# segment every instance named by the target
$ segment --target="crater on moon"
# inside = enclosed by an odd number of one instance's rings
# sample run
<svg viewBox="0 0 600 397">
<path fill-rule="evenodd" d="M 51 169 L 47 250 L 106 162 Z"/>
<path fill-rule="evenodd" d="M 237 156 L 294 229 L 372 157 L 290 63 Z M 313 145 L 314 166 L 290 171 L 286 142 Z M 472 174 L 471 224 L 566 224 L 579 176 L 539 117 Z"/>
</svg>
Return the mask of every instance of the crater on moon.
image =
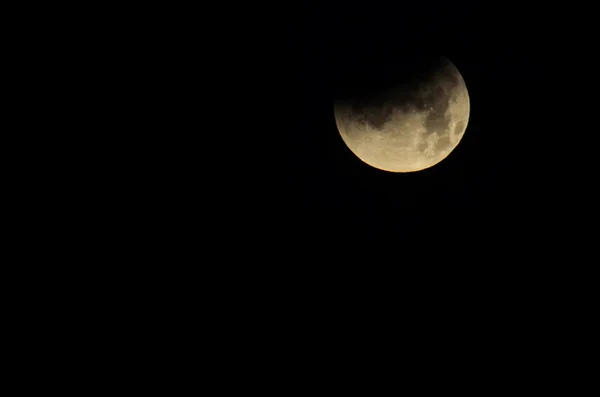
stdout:
<svg viewBox="0 0 600 397">
<path fill-rule="evenodd" d="M 446 57 L 427 57 L 397 67 L 396 73 L 390 78 L 357 79 L 352 85 L 352 89 L 342 92 L 341 97 L 335 103 L 334 110 L 337 127 L 342 138 L 351 151 L 366 163 L 376 168 L 393 172 L 411 172 L 431 167 L 444 159 L 458 144 L 465 132 L 468 122 L 470 108 L 468 92 L 464 81 L 459 71 Z"/>
</svg>

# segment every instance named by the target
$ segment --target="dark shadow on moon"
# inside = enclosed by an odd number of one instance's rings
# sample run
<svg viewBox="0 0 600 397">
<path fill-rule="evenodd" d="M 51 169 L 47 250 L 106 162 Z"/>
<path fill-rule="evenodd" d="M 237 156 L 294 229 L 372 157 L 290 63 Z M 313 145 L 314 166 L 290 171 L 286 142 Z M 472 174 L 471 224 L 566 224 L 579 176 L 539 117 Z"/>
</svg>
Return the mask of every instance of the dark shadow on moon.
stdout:
<svg viewBox="0 0 600 397">
<path fill-rule="evenodd" d="M 349 111 L 355 121 L 361 124 L 367 124 L 374 129 L 382 129 L 386 122 L 390 121 L 395 113 L 429 112 L 424 123 L 428 134 L 438 131 L 443 131 L 447 130 L 450 120 L 445 114 L 450 104 L 449 97 L 454 89 L 460 84 L 459 73 L 450 61 L 442 57 L 419 57 L 395 68 L 388 66 L 380 74 L 372 76 L 359 76 L 341 96 L 336 105 Z"/>
</svg>

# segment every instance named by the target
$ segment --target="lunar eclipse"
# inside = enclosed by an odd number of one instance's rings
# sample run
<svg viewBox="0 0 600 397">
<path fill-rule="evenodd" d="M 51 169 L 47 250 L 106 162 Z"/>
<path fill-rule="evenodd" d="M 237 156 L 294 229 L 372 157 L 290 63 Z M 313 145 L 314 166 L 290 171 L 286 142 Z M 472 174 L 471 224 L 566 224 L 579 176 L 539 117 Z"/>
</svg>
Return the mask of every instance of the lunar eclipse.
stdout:
<svg viewBox="0 0 600 397">
<path fill-rule="evenodd" d="M 341 137 L 349 149 L 363 162 L 378 169 L 391 172 L 413 172 L 430 168 L 445 159 L 457 146 L 463 137 L 469 121 L 470 107 L 469 95 L 465 81 L 456 66 L 448 59 L 444 57 L 421 58 L 410 65 L 399 65 L 395 74 L 393 65 L 383 77 L 373 78 L 367 91 L 355 85 L 334 102 L 335 121 Z"/>
</svg>

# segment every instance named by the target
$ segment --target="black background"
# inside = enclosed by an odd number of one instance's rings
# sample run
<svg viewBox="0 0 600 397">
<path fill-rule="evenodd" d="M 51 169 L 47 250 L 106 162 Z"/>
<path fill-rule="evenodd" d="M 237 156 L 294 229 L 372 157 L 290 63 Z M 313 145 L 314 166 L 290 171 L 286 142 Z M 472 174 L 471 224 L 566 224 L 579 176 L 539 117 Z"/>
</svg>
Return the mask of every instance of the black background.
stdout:
<svg viewBox="0 0 600 397">
<path fill-rule="evenodd" d="M 534 254 L 552 230 L 560 230 L 568 209 L 559 204 L 568 189 L 560 173 L 571 167 L 569 141 L 555 137 L 576 133 L 572 115 L 572 93 L 575 82 L 576 57 L 568 45 L 561 46 L 561 40 L 569 40 L 552 19 L 558 16 L 557 11 L 543 17 L 522 10 L 440 4 L 409 5 L 396 2 L 364 4 L 350 2 L 335 6 L 306 5 L 296 10 L 285 26 L 288 42 L 277 53 L 284 66 L 275 74 L 282 89 L 272 97 L 271 108 L 279 113 L 274 133 L 277 144 L 267 146 L 270 152 L 283 155 L 283 166 L 274 164 L 268 172 L 267 192 L 278 198 L 269 202 L 267 213 L 276 212 L 275 228 L 278 244 L 298 250 L 333 248 L 337 251 L 377 253 L 405 250 L 416 256 L 455 253 L 457 261 L 469 254 L 482 261 L 491 260 L 490 255 L 515 254 L 523 262 L 526 253 Z M 471 113 L 468 128 L 460 144 L 444 162 L 422 172 L 403 174 L 387 173 L 368 166 L 351 153 L 341 139 L 335 125 L 333 103 L 340 91 L 349 89 L 363 76 L 375 75 L 411 59 L 411 54 L 425 55 L 440 54 L 449 57 L 462 73 L 470 93 Z"/>
<path fill-rule="evenodd" d="M 90 64 L 101 67 L 77 80 L 102 85 L 107 92 L 93 104 L 74 96 L 83 108 L 97 110 L 96 118 L 85 115 L 75 122 L 77 139 L 88 138 L 88 146 L 77 145 L 72 151 L 89 160 L 92 149 L 100 154 L 92 160 L 97 174 L 68 160 L 65 168 L 77 170 L 77 178 L 67 178 L 68 195 L 53 181 L 67 173 L 52 173 L 51 186 L 33 199 L 55 197 L 63 207 L 45 204 L 56 221 L 46 223 L 40 233 L 60 237 L 60 245 L 51 240 L 47 251 L 33 244 L 29 249 L 47 256 L 66 246 L 80 263 L 90 257 L 103 265 L 99 267 L 79 266 L 61 273 L 49 265 L 46 271 L 89 291 L 91 282 L 101 285 L 98 300 L 113 299 L 125 319 L 135 321 L 146 314 L 151 321 L 143 329 L 197 330 L 177 322 L 200 320 L 202 327 L 215 329 L 235 350 L 236 342 L 263 348 L 254 333 L 272 341 L 278 336 L 304 350 L 308 334 L 328 344 L 361 324 L 369 328 L 380 318 L 412 326 L 406 314 L 438 320 L 434 327 L 417 327 L 432 340 L 440 340 L 440 328 L 453 327 L 470 339 L 474 333 L 504 349 L 507 334 L 523 336 L 524 324 L 546 314 L 553 320 L 542 332 L 528 331 L 527 345 L 560 323 L 572 325 L 572 318 L 556 319 L 559 309 L 581 319 L 591 318 L 580 302 L 593 301 L 585 284 L 596 257 L 595 141 L 597 113 L 595 48 L 586 15 L 595 15 L 591 10 L 535 8 L 528 10 L 503 4 L 347 2 L 289 2 L 244 10 L 233 4 L 219 16 L 207 9 L 178 9 L 169 15 L 156 5 L 157 15 L 146 18 L 135 10 L 130 19 L 147 21 L 148 29 L 129 22 L 133 35 L 115 35 L 120 53 L 112 58 L 95 55 Z M 462 71 L 471 99 L 470 122 L 461 143 L 444 162 L 421 172 L 402 174 L 382 172 L 363 163 L 344 144 L 334 123 L 333 104 L 340 91 L 351 89 L 359 76 L 369 76 L 410 59 L 412 54 L 445 55 Z M 343 329 L 326 332 L 327 323 L 343 323 Z M 515 318 L 515 326 L 503 324 L 499 316 Z M 477 323 L 466 331 L 461 316 Z M 539 348 L 550 355 L 553 339 Z M 56 226 L 69 229 L 69 238 L 57 233 Z M 157 324 L 160 311 L 167 313 L 168 321 Z M 487 336 L 490 329 L 503 333 L 499 339 Z M 74 223 L 65 221 L 66 212 L 73 213 Z M 103 92 L 81 84 L 85 92 Z M 212 310 L 218 320 L 206 320 Z M 304 334 L 290 337 L 290 330 Z M 62 109 L 70 116 L 74 108 Z"/>
<path fill-rule="evenodd" d="M 304 263 L 348 263 L 346 256 L 366 255 L 374 263 L 387 266 L 428 261 L 443 266 L 449 259 L 471 264 L 482 262 L 507 263 L 519 266 L 525 261 L 540 266 L 561 252 L 581 252 L 572 246 L 586 244 L 590 236 L 581 226 L 593 217 L 593 174 L 595 61 L 586 9 L 570 8 L 526 8 L 499 4 L 371 2 L 307 2 L 235 9 L 219 32 L 204 18 L 181 31 L 182 43 L 170 42 L 166 45 L 184 68 L 192 68 L 191 73 L 174 74 L 173 86 L 181 90 L 164 131 L 175 131 L 172 146 L 160 148 L 176 171 L 167 174 L 156 160 L 158 172 L 163 172 L 171 198 L 183 201 L 174 208 L 184 226 L 178 228 L 185 242 L 193 243 L 202 232 L 223 243 L 232 242 L 246 255 L 287 262 L 305 254 Z M 340 91 L 352 89 L 359 76 L 374 76 L 412 58 L 410 54 L 447 56 L 461 71 L 469 91 L 471 106 L 470 120 L 463 139 L 446 160 L 427 170 L 409 174 L 388 173 L 372 168 L 353 155 L 338 135 L 332 106 Z"/>
<path fill-rule="evenodd" d="M 595 195 L 597 72 L 591 10 L 538 7 L 529 9 L 501 4 L 456 4 L 384 2 L 308 2 L 241 8 L 232 3 L 223 15 L 207 9 L 178 9 L 169 14 L 156 4 L 156 14 L 147 16 L 137 7 L 125 21 L 132 34 L 117 32 L 106 57 L 87 41 L 68 51 L 76 60 L 59 64 L 94 101 L 64 91 L 59 73 L 51 75 L 59 91 L 80 106 L 61 106 L 59 114 L 76 127 L 72 137 L 52 132 L 63 127 L 43 121 L 40 134 L 94 165 L 94 172 L 47 146 L 51 161 L 38 167 L 48 174 L 48 187 L 32 193 L 29 211 L 49 213 L 53 220 L 21 224 L 44 237 L 47 247 L 28 241 L 23 251 L 59 259 L 59 266 L 44 266 L 47 274 L 85 291 L 74 295 L 64 287 L 68 301 L 83 304 L 83 312 L 97 313 L 82 297 L 94 282 L 101 289 L 94 295 L 111 320 L 119 311 L 123 319 L 144 324 L 133 340 L 153 329 L 180 332 L 197 329 L 181 321 L 200 321 L 203 328 L 213 328 L 235 350 L 237 342 L 263 349 L 253 332 L 273 342 L 278 335 L 286 345 L 308 346 L 308 334 L 330 345 L 360 323 L 369 327 L 378 319 L 414 324 L 404 314 L 437 319 L 439 325 L 416 329 L 439 341 L 439 329 L 451 327 L 504 349 L 507 333 L 523 339 L 524 322 L 546 314 L 553 320 L 540 332 L 530 331 L 524 340 L 529 345 L 551 330 L 591 317 L 581 303 L 592 300 L 584 282 L 595 263 L 597 201 Z M 447 159 L 431 169 L 409 174 L 386 173 L 364 164 L 346 148 L 335 126 L 333 100 L 355 82 L 357 74 L 375 75 L 386 66 L 422 53 L 448 56 L 463 74 L 471 99 L 470 121 L 463 140 Z M 349 320 L 339 332 L 324 329 L 347 314 Z M 456 312 L 465 312 L 477 325 L 466 330 Z M 539 346 L 548 355 L 561 335 Z M 82 61 L 81 47 L 93 49 L 91 60 Z M 48 167 L 58 159 L 66 164 L 60 173 Z M 503 324 L 498 314 L 516 318 L 515 326 Z M 76 269 L 63 266 L 62 261 L 76 257 Z M 78 76 L 79 62 L 94 66 Z M 498 339 L 487 336 L 489 328 L 504 333 Z M 35 64 L 46 65 L 60 56 L 55 54 Z M 60 286 L 43 278 L 53 294 Z M 107 299 L 115 301 L 115 310 L 105 310 Z M 430 300 L 432 309 L 420 310 L 419 304 Z M 559 308 L 574 318 L 556 318 Z M 403 277 L 409 272 L 420 272 L 424 277 Z M 102 23 L 101 37 L 113 28 Z M 264 327 L 260 314 L 275 325 Z M 289 330 L 302 332 L 300 337 L 289 337 Z M 205 319 L 214 310 L 217 320 Z"/>
</svg>

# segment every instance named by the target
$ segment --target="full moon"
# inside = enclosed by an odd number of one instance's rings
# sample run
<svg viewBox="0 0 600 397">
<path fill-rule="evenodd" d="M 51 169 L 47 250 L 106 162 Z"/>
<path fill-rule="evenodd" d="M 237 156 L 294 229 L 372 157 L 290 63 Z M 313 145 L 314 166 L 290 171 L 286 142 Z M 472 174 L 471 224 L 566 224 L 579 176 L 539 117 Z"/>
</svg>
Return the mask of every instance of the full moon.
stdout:
<svg viewBox="0 0 600 397">
<path fill-rule="evenodd" d="M 415 172 L 434 166 L 446 158 L 457 146 L 465 133 L 469 119 L 470 109 L 470 101 L 465 81 L 456 66 L 444 56 L 425 62 L 415 62 L 410 67 L 399 66 L 395 77 L 385 78 L 385 82 L 380 78 L 366 90 L 350 90 L 335 102 L 334 111 L 337 128 L 344 142 L 357 157 L 370 166 L 389 172 Z"/>
</svg>

